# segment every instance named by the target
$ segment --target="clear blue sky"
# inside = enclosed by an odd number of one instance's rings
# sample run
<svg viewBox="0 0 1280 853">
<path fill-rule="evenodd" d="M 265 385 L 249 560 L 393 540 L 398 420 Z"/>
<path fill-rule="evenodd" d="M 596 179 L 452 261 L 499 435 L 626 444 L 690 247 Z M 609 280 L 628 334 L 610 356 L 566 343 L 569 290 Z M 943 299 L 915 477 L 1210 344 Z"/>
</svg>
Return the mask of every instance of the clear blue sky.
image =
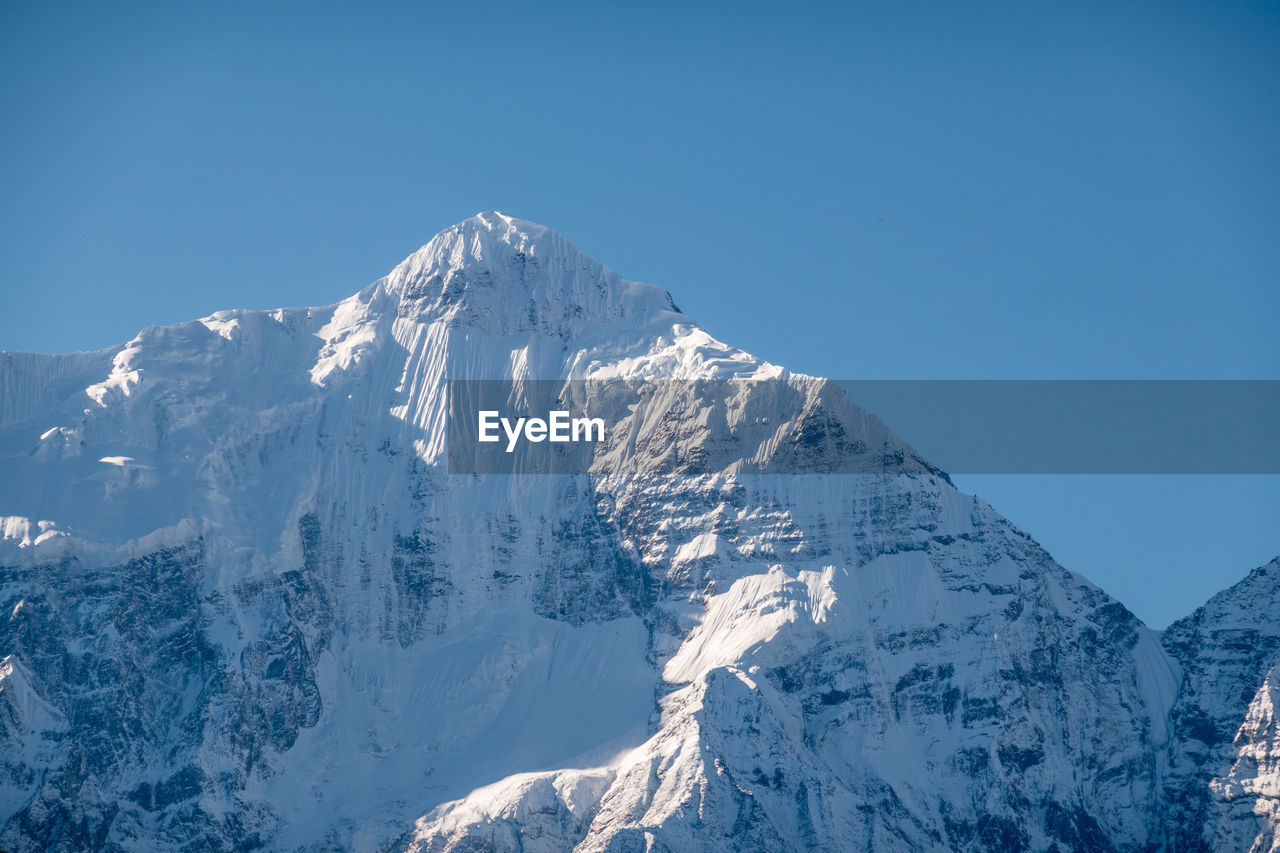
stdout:
<svg viewBox="0 0 1280 853">
<path fill-rule="evenodd" d="M 1280 4 L 1227 2 L 724 5 L 515 4 L 53 3 L 18 0 L 0 6 L 0 348 L 59 351 L 122 343 L 144 325 L 182 321 L 226 308 L 332 303 L 375 279 L 441 228 L 493 207 L 552 226 L 625 276 L 660 283 L 716 336 L 797 370 L 842 378 L 1280 378 Z M 1040 540 L 1063 562 L 1110 590 L 1152 625 L 1161 625 L 1280 551 L 1280 489 L 1275 478 L 962 478 Z"/>
</svg>

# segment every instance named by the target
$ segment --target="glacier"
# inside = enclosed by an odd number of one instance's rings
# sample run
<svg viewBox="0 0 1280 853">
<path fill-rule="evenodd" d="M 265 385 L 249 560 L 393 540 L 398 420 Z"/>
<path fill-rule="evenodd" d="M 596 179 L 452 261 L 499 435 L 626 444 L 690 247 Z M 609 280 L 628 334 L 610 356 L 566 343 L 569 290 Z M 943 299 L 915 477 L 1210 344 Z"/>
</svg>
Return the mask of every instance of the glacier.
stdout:
<svg viewBox="0 0 1280 853">
<path fill-rule="evenodd" d="M 225 312 L 177 326 L 147 328 L 126 345 L 74 355 L 0 354 L 0 850 L 304 851 L 1063 850 L 1080 851 L 1280 850 L 1280 750 L 1274 713 L 1280 660 L 1280 561 L 1260 568 L 1163 632 L 1154 631 L 940 471 L 833 384 L 768 363 L 710 337 L 658 287 L 625 280 L 545 227 L 492 211 L 447 228 L 376 283 L 333 307 Z M 547 476 L 449 474 L 446 389 L 456 379 L 676 382 L 625 412 L 585 473 Z M 739 382 L 732 398 L 708 390 Z"/>
</svg>

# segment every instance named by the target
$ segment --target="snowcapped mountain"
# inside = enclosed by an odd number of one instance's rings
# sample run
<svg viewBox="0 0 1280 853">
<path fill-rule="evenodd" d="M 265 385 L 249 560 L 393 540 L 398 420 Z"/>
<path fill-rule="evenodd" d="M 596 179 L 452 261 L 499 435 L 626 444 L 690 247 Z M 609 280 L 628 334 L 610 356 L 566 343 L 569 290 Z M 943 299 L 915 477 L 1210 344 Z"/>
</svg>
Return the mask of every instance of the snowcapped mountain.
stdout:
<svg viewBox="0 0 1280 853">
<path fill-rule="evenodd" d="M 179 326 L 146 329 L 122 348 L 70 355 L 3 354 L 0 384 L 0 848 L 8 850 L 1090 850 L 1277 849 L 1276 668 L 1280 663 L 1280 566 L 1264 567 L 1161 635 L 1051 557 L 982 501 L 969 496 L 832 384 L 786 371 L 710 338 L 658 288 L 622 279 L 544 227 L 487 212 L 442 232 L 376 284 L 330 308 L 224 312 Z M 542 476 L 448 474 L 446 442 L 449 380 L 685 380 L 612 417 L 626 437 L 600 444 L 589 474 Z M 732 398 L 708 392 L 720 380 L 742 380 Z"/>
</svg>

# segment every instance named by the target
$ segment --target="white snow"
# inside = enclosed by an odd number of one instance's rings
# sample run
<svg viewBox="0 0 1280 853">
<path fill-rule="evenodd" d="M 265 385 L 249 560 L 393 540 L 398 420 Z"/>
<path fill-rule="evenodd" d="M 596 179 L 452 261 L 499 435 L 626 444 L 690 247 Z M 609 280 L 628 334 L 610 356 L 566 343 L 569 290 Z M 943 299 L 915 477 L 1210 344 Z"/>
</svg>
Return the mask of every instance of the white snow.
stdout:
<svg viewBox="0 0 1280 853">
<path fill-rule="evenodd" d="M 106 456 L 99 459 L 100 462 L 119 467 L 124 467 L 135 461 L 132 457 L 126 456 Z"/>
</svg>

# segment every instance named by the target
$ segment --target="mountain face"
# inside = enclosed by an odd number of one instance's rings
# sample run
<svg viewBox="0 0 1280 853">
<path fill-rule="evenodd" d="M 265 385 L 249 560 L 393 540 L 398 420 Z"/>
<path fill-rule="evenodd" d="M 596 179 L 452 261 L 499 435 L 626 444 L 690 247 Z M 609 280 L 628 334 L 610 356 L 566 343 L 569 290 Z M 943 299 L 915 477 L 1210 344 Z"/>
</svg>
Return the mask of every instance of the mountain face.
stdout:
<svg viewBox="0 0 1280 853">
<path fill-rule="evenodd" d="M 1163 633 L 1155 632 L 948 478 L 830 384 L 771 365 L 710 338 L 659 289 L 622 279 L 543 227 L 491 212 L 444 231 L 379 282 L 330 308 L 224 312 L 180 326 L 147 329 L 121 348 L 70 355 L 3 354 L 0 386 L 0 850 L 682 851 L 687 850 L 1280 850 L 1280 744 L 1275 713 L 1280 655 L 1280 563 L 1260 569 Z M 602 443 L 587 474 L 544 476 L 449 474 L 446 392 L 455 379 L 690 380 L 614 416 L 630 438 Z M 732 400 L 711 390 L 742 379 Z"/>
<path fill-rule="evenodd" d="M 1183 670 L 1182 687 L 1170 714 L 1176 737 L 1169 752 L 1168 802 L 1184 819 L 1177 824 L 1174 839 L 1178 850 L 1233 850 L 1280 851 L 1280 734 L 1274 714 L 1280 671 L 1280 562 L 1280 558 L 1254 571 L 1232 588 L 1217 594 L 1193 614 L 1171 625 L 1164 633 L 1163 645 Z M 1206 776 L 1218 776 L 1208 788 L 1203 784 Z"/>
</svg>

